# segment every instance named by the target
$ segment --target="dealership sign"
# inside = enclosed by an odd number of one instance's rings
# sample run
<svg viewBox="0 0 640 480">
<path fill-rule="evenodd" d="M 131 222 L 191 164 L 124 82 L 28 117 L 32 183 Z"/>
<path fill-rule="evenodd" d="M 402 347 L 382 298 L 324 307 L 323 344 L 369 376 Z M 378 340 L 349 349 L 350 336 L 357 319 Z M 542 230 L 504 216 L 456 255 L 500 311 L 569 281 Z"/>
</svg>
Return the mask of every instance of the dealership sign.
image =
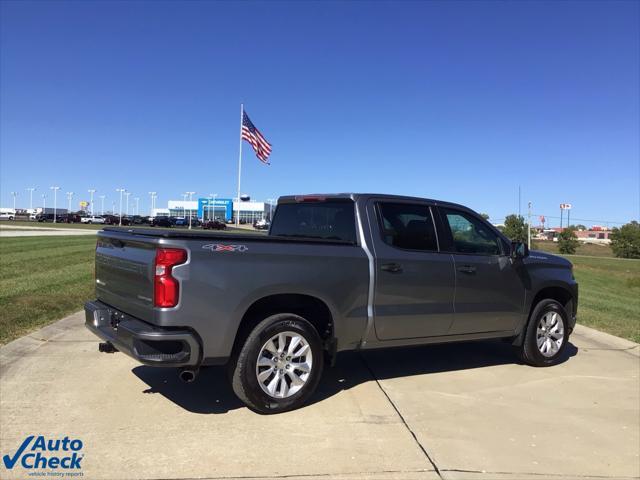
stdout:
<svg viewBox="0 0 640 480">
<path fill-rule="evenodd" d="M 560 209 L 563 210 L 570 210 L 572 207 L 572 205 L 568 203 L 562 203 L 564 204 L 560 204 Z"/>
<path fill-rule="evenodd" d="M 214 211 L 216 217 L 222 217 L 226 220 L 231 219 L 233 214 L 233 201 L 230 199 L 222 199 L 200 198 L 198 200 L 198 209 L 197 214 L 199 218 L 203 218 L 203 211 L 207 209 L 208 216 L 214 216 Z"/>
</svg>

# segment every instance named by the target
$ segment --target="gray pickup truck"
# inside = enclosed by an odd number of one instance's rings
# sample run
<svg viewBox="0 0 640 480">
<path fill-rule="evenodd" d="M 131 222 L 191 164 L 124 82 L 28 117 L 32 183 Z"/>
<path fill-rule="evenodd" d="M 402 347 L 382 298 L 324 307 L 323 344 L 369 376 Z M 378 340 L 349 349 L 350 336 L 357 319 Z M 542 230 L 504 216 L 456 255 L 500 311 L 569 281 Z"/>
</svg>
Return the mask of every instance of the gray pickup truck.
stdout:
<svg viewBox="0 0 640 480">
<path fill-rule="evenodd" d="M 291 195 L 280 198 L 268 235 L 106 228 L 98 234 L 96 250 L 96 300 L 85 304 L 86 326 L 103 340 L 100 351 L 122 351 L 146 365 L 178 367 L 181 380 L 194 381 L 200 367 L 227 364 L 234 393 L 249 407 L 260 413 L 276 413 L 299 407 L 309 399 L 318 384 L 325 363 L 332 363 L 339 351 L 501 338 L 512 343 L 524 362 L 535 366 L 551 366 L 560 360 L 576 320 L 578 290 L 570 261 L 544 252 L 529 252 L 525 244 L 512 242 L 474 211 L 453 203 L 418 198 L 372 194 Z"/>
</svg>

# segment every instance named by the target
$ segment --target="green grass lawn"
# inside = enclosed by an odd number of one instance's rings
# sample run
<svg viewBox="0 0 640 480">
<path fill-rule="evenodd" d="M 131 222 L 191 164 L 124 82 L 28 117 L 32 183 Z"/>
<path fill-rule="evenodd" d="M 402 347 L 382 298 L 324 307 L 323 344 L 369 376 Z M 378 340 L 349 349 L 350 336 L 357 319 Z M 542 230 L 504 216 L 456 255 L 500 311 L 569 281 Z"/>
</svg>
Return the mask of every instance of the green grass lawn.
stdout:
<svg viewBox="0 0 640 480">
<path fill-rule="evenodd" d="M 579 299 L 578 322 L 585 325 L 640 343 L 640 260 L 619 259 L 614 257 L 611 249 L 608 245 L 588 244 L 581 244 L 574 255 L 565 255 L 574 265 L 574 274 L 579 284 Z M 558 243 L 549 241 L 534 241 L 532 248 L 558 254 Z"/>
<path fill-rule="evenodd" d="M 0 238 L 0 329 L 0 345 L 73 312 L 80 310 L 84 302 L 93 296 L 94 259 L 96 238 L 92 236 L 56 236 Z"/>
<path fill-rule="evenodd" d="M 577 249 L 575 255 L 580 255 L 602 257 L 614 257 L 613 253 L 609 245 L 593 244 L 580 244 Z M 551 241 L 532 241 L 532 249 L 546 251 L 551 253 L 558 254 L 558 243 Z"/>
<path fill-rule="evenodd" d="M 574 264 L 574 274 L 579 284 L 579 298 L 578 323 L 621 337 L 640 343 L 640 260 L 633 260 L 612 258 L 577 256 L 566 256 Z"/>
<path fill-rule="evenodd" d="M 34 237 L 0 238 L 0 345 L 81 309 L 84 302 L 93 297 L 93 281 L 95 237 L 91 236 Z M 640 260 L 627 260 L 602 257 L 568 256 L 574 265 L 574 273 L 580 285 L 578 322 L 583 324 L 640 343 Z"/>
</svg>

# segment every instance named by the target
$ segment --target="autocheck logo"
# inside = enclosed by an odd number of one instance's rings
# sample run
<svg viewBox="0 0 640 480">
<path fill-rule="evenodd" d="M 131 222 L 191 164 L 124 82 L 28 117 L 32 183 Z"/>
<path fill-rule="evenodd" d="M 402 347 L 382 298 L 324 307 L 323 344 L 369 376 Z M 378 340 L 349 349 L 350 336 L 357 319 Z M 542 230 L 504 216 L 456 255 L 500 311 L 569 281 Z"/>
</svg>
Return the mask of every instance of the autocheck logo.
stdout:
<svg viewBox="0 0 640 480">
<path fill-rule="evenodd" d="M 81 462 L 84 457 L 82 452 L 83 442 L 78 439 L 70 439 L 66 436 L 60 439 L 47 439 L 43 435 L 38 436 L 31 435 L 26 437 L 13 455 L 3 455 L 4 466 L 10 470 L 17 466 L 30 470 L 51 469 L 56 471 L 42 472 L 31 472 L 28 476 L 82 476 L 83 472 L 77 472 L 82 468 Z"/>
</svg>

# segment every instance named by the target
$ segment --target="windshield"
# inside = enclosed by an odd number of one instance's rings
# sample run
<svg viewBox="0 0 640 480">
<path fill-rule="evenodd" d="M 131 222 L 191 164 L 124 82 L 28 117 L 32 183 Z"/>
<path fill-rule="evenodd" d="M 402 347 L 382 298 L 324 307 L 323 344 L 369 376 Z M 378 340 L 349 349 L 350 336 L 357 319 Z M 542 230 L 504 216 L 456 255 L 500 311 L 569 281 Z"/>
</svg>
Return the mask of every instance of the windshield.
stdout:
<svg viewBox="0 0 640 480">
<path fill-rule="evenodd" d="M 354 205 L 353 201 L 328 201 L 324 202 L 300 203 L 287 203 L 278 205 L 270 231 L 270 236 L 292 237 L 343 241 L 355 244 L 356 239 Z"/>
</svg>

